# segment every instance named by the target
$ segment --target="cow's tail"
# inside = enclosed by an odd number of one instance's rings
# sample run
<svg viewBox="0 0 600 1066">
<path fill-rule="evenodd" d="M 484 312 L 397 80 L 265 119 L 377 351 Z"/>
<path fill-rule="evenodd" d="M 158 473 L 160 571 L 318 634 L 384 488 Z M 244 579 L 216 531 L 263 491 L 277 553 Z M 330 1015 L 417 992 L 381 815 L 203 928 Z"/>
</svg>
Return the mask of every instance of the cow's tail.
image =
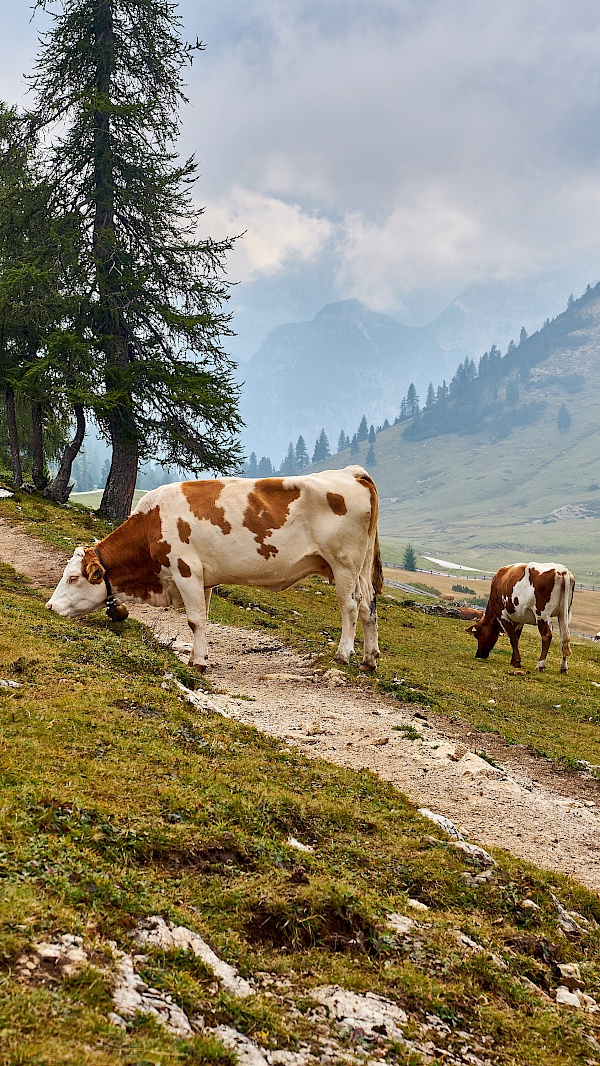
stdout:
<svg viewBox="0 0 600 1066">
<path fill-rule="evenodd" d="M 571 619 L 571 610 L 574 592 L 575 580 L 572 574 L 568 570 L 563 574 L 562 581 L 562 598 L 560 618 L 561 642 L 563 661 L 571 654 L 569 626 Z"/>
<path fill-rule="evenodd" d="M 367 472 L 357 466 L 355 474 L 356 480 L 370 492 L 370 516 L 368 534 L 369 538 L 367 552 L 362 570 L 363 575 L 368 576 L 368 571 L 364 572 L 370 561 L 370 579 L 375 594 L 380 594 L 383 588 L 383 573 L 378 533 L 379 502 L 376 485 Z"/>
<path fill-rule="evenodd" d="M 378 532 L 376 527 L 374 545 L 373 549 L 372 572 L 372 582 L 375 593 L 380 594 L 383 589 L 383 573 Z"/>
</svg>

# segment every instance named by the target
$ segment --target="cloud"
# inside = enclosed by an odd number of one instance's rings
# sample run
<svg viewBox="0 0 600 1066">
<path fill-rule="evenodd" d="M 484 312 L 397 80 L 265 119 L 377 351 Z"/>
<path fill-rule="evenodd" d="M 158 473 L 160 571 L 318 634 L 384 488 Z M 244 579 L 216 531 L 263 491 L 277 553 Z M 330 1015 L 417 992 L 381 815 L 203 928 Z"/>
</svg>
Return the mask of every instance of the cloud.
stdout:
<svg viewBox="0 0 600 1066">
<path fill-rule="evenodd" d="M 338 253 L 336 272 L 340 295 L 361 295 L 381 308 L 393 305 L 408 287 L 456 282 L 457 289 L 472 277 L 523 273 L 574 262 L 584 250 L 600 249 L 596 190 L 600 145 L 594 134 L 600 106 L 600 23 L 592 0 L 572 0 L 567 20 L 562 0 L 506 0 L 501 6 L 486 0 L 372 0 L 368 2 L 258 0 L 228 6 L 237 33 L 220 37 L 213 55 L 210 47 L 194 71 L 195 112 L 186 116 L 187 135 L 197 138 L 209 197 L 217 187 L 224 204 L 239 186 L 271 201 L 293 204 L 299 214 L 332 225 Z M 258 262 L 282 264 L 280 226 L 265 227 Z"/>
<path fill-rule="evenodd" d="M 241 282 L 252 282 L 262 276 L 272 276 L 280 272 L 292 262 L 308 262 L 317 256 L 333 232 L 333 225 L 327 220 L 309 214 L 297 204 L 289 204 L 280 199 L 240 187 L 233 187 L 222 200 L 209 203 L 205 215 L 205 226 L 210 223 L 211 235 L 218 236 L 244 234 L 237 242 L 228 259 L 229 273 Z"/>
</svg>

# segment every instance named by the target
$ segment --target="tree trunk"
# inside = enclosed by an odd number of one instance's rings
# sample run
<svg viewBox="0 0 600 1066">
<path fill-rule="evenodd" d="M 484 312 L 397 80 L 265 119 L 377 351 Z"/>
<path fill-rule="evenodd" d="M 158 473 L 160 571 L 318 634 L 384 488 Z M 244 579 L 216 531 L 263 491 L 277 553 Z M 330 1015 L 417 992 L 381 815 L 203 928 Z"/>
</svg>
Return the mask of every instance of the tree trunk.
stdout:
<svg viewBox="0 0 600 1066">
<path fill-rule="evenodd" d="M 65 448 L 59 469 L 51 484 L 44 491 L 44 495 L 58 503 L 65 504 L 68 499 L 73 486 L 69 482 L 73 462 L 82 446 L 85 434 L 86 424 L 83 406 L 75 403 L 74 410 L 76 421 L 76 432 L 72 442 Z"/>
<path fill-rule="evenodd" d="M 115 41 L 111 0 L 97 0 L 94 23 L 94 35 L 97 45 L 95 81 L 100 105 L 94 116 L 94 216 L 93 247 L 98 295 L 98 322 L 105 362 L 105 385 L 107 397 L 115 397 L 116 403 L 107 418 L 112 447 L 112 460 L 99 511 L 102 516 L 112 520 L 124 520 L 129 516 L 137 475 L 139 448 L 132 395 L 128 380 L 128 367 L 131 357 L 126 312 L 127 301 L 123 295 L 122 263 L 116 239 L 114 202 L 115 168 L 111 129 L 111 107 L 105 103 L 111 99 L 112 83 L 115 67 Z"/>
<path fill-rule="evenodd" d="M 6 417 L 14 487 L 18 489 L 22 487 L 23 479 L 15 406 L 14 389 L 10 386 L 6 386 L 5 391 L 5 399 Z"/>
<path fill-rule="evenodd" d="M 111 417 L 109 425 L 112 443 L 112 460 L 99 511 L 101 516 L 114 521 L 124 521 L 130 513 L 137 478 L 138 462 L 138 446 L 135 434 L 131 432 L 135 427 L 127 409 L 122 408 Z M 131 423 L 128 428 L 127 423 Z"/>
<path fill-rule="evenodd" d="M 46 486 L 46 477 L 43 442 L 43 409 L 40 403 L 33 401 L 31 405 L 32 437 L 32 479 L 36 489 L 41 493 Z"/>
</svg>

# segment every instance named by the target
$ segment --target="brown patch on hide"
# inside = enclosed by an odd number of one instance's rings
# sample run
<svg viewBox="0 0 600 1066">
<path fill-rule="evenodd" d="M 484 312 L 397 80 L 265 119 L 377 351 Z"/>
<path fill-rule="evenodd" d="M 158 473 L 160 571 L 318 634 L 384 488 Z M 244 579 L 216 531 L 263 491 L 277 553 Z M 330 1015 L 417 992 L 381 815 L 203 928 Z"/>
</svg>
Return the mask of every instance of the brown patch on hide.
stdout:
<svg viewBox="0 0 600 1066">
<path fill-rule="evenodd" d="M 334 514 L 341 516 L 347 514 L 347 506 L 344 497 L 340 494 L 329 492 L 327 494 L 327 500 L 330 507 Z"/>
<path fill-rule="evenodd" d="M 97 546 L 111 584 L 115 590 L 142 600 L 150 599 L 152 594 L 160 595 L 164 590 L 158 575 L 162 566 L 169 566 L 170 545 L 162 539 L 162 526 L 159 505 L 149 510 L 134 513 L 119 527 L 100 542 Z M 92 547 L 89 552 L 96 551 Z"/>
<path fill-rule="evenodd" d="M 177 527 L 180 540 L 184 543 L 189 544 L 190 540 L 191 531 L 191 527 L 188 522 L 179 517 L 177 524 Z"/>
<path fill-rule="evenodd" d="M 536 612 L 539 616 L 547 606 L 549 602 L 554 589 L 557 571 L 553 569 L 541 573 L 534 568 L 530 568 L 530 579 L 534 589 L 536 609 Z"/>
<path fill-rule="evenodd" d="M 177 561 L 178 568 L 180 573 L 182 577 L 187 578 L 191 577 L 191 569 L 187 563 L 183 560 L 179 558 Z"/>
<path fill-rule="evenodd" d="M 258 479 L 248 495 L 248 501 L 242 524 L 254 534 L 254 539 L 259 546 L 257 552 L 267 560 L 278 553 L 278 547 L 265 543 L 275 529 L 282 528 L 288 517 L 291 504 L 300 496 L 300 489 L 283 489 L 283 478 Z"/>
<path fill-rule="evenodd" d="M 220 528 L 224 535 L 230 534 L 232 528 L 230 522 L 226 519 L 223 507 L 217 505 L 217 501 L 224 487 L 223 482 L 218 480 L 202 480 L 182 483 L 181 488 L 184 495 L 193 514 L 200 520 L 206 520 Z"/>
</svg>

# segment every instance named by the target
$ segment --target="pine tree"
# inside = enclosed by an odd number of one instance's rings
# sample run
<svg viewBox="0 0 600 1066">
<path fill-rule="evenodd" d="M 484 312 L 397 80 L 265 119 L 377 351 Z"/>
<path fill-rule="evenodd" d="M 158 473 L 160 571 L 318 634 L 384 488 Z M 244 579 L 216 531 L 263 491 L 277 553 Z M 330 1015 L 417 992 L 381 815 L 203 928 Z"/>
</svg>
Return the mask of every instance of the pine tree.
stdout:
<svg viewBox="0 0 600 1066">
<path fill-rule="evenodd" d="M 359 454 L 360 449 L 359 448 L 359 444 L 357 434 L 355 433 L 352 438 L 350 445 L 350 452 L 351 456 L 355 456 Z"/>
<path fill-rule="evenodd" d="M 112 447 L 112 462 L 100 509 L 105 518 L 122 519 L 129 513 L 139 458 L 155 457 L 191 468 L 226 472 L 239 466 L 239 447 L 234 436 L 240 424 L 237 406 L 239 391 L 232 378 L 232 364 L 222 348 L 222 337 L 231 332 L 222 305 L 228 294 L 222 278 L 223 259 L 232 242 L 196 239 L 195 231 L 200 213 L 193 207 L 190 190 L 197 173 L 194 159 L 181 162 L 173 147 L 179 133 L 178 105 L 184 100 L 182 72 L 192 53 L 182 41 L 174 4 L 158 0 L 62 0 L 62 11 L 42 40 L 35 81 L 38 122 L 59 131 L 47 161 L 63 194 L 65 209 L 80 218 L 79 264 L 86 277 L 80 293 L 81 322 L 92 346 L 100 388 L 95 403 L 96 419 Z"/>
<path fill-rule="evenodd" d="M 414 383 L 410 383 L 406 396 L 406 413 L 409 418 L 414 418 L 419 412 L 419 400 Z"/>
<path fill-rule="evenodd" d="M 274 470 L 270 458 L 263 455 L 258 463 L 258 478 L 264 478 L 273 476 Z"/>
<path fill-rule="evenodd" d="M 254 479 L 258 477 L 258 465 L 256 453 L 253 451 L 250 455 L 248 461 L 246 469 L 246 476 Z"/>
<path fill-rule="evenodd" d="M 404 551 L 403 562 L 404 569 L 412 572 L 416 571 L 416 567 L 417 559 L 416 554 L 411 544 L 409 543 Z"/>
<path fill-rule="evenodd" d="M 339 436 L 338 441 L 338 452 L 345 450 L 348 446 L 347 438 L 344 430 L 342 429 Z"/>
<path fill-rule="evenodd" d="M 368 449 L 365 459 L 365 465 L 368 467 L 374 467 L 376 464 L 376 458 L 374 446 L 374 443 L 371 443 Z"/>
<path fill-rule="evenodd" d="M 428 386 L 427 393 L 425 408 L 429 410 L 435 405 L 436 399 L 436 395 L 433 384 L 431 381 Z"/>
<path fill-rule="evenodd" d="M 383 426 L 383 430 L 390 428 L 390 424 L 388 419 L 387 417 L 384 421 Z"/>
<path fill-rule="evenodd" d="M 324 429 L 322 429 L 320 434 L 316 441 L 312 459 L 312 463 L 318 463 L 330 457 L 330 451 L 328 439 Z"/>
<path fill-rule="evenodd" d="M 372 423 L 369 430 L 368 439 L 369 444 L 374 444 L 376 439 L 376 435 L 374 426 Z"/>
<path fill-rule="evenodd" d="M 367 440 L 368 434 L 368 426 L 365 414 L 363 415 L 357 431 L 357 439 L 359 443 L 363 441 Z"/>
<path fill-rule="evenodd" d="M 282 463 L 280 471 L 283 476 L 293 476 L 296 471 L 296 460 L 294 447 L 292 442 L 290 442 L 286 456 Z"/>
<path fill-rule="evenodd" d="M 310 464 L 310 459 L 308 454 L 303 436 L 300 435 L 297 442 L 295 450 L 295 471 L 302 473 Z"/>
</svg>

